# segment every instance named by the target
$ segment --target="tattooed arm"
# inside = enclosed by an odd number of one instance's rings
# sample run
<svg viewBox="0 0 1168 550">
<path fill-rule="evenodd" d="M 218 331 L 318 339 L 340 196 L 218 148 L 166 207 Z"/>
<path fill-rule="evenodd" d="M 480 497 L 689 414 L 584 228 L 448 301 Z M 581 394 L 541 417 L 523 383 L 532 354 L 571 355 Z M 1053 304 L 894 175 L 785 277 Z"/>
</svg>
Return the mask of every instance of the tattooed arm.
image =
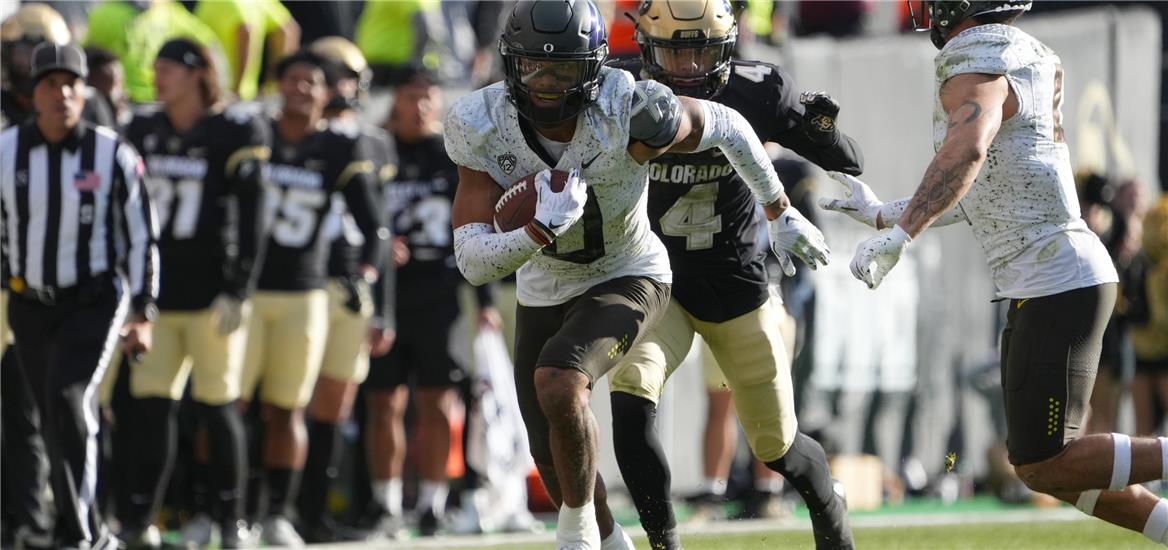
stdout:
<svg viewBox="0 0 1168 550">
<path fill-rule="evenodd" d="M 921 183 L 903 214 L 899 217 L 898 224 L 913 239 L 926 229 L 945 213 L 953 209 L 970 188 L 987 156 L 989 147 L 1002 122 L 1017 110 L 1016 101 L 1004 76 L 968 73 L 955 76 L 944 83 L 940 91 L 941 100 L 950 120 L 944 142 L 926 171 Z"/>
</svg>

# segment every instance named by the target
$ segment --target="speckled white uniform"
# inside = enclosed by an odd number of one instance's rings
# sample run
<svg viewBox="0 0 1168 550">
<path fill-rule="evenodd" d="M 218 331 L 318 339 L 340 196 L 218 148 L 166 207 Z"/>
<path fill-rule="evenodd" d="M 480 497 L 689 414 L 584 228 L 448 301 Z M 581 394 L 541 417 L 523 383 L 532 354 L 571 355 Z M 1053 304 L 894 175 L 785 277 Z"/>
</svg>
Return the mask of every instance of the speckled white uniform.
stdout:
<svg viewBox="0 0 1168 550">
<path fill-rule="evenodd" d="M 1034 298 L 1119 280 L 1105 248 L 1081 218 L 1067 146 L 1058 135 L 1056 94 L 1061 93 L 1060 58 L 1041 42 L 1013 26 L 996 24 L 975 26 L 952 38 L 935 58 L 937 91 L 948 78 L 965 73 L 1004 74 L 1019 101 L 1019 113 L 1003 122 L 988 151 L 988 156 L 969 192 L 960 203 L 987 257 L 999 295 L 1008 298 Z M 935 148 L 941 148 L 949 121 L 937 93 L 933 120 Z"/>
<path fill-rule="evenodd" d="M 666 249 L 651 230 L 646 208 L 649 164 L 640 165 L 628 153 L 630 105 L 635 81 L 630 73 L 603 67 L 598 98 L 579 115 L 575 135 L 556 166 L 548 166 L 528 145 L 519 126 L 518 113 L 501 82 L 466 95 L 453 105 L 444 121 L 447 151 L 454 163 L 489 174 L 505 189 L 524 177 L 550 167 L 567 171 L 592 160 L 582 173 L 590 191 L 589 202 L 595 201 L 598 208 L 586 206 L 584 217 L 555 241 L 555 256 L 575 256 L 573 261 L 553 257 L 547 249 L 537 253 L 517 271 L 517 298 L 522 305 L 539 307 L 563 303 L 601 282 L 624 276 L 645 276 L 669 284 L 672 280 Z M 586 228 L 592 228 L 592 239 L 586 239 Z M 594 220 L 598 210 L 601 220 Z"/>
</svg>

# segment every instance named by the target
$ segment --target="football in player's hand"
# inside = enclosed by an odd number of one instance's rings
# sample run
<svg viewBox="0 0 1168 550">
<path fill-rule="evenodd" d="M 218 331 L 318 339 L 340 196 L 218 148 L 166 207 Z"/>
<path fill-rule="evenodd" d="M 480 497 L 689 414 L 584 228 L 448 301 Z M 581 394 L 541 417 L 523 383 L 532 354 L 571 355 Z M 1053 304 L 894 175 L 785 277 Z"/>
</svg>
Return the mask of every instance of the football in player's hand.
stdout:
<svg viewBox="0 0 1168 550">
<path fill-rule="evenodd" d="M 505 232 L 524 227 L 534 218 L 538 201 L 538 193 L 536 187 L 536 182 L 539 172 L 535 172 L 517 181 L 506 190 L 495 205 L 494 223 L 498 231 Z M 556 170 L 550 170 L 551 178 L 549 184 L 550 190 L 557 193 L 563 191 L 569 175 L 568 171 Z"/>
</svg>

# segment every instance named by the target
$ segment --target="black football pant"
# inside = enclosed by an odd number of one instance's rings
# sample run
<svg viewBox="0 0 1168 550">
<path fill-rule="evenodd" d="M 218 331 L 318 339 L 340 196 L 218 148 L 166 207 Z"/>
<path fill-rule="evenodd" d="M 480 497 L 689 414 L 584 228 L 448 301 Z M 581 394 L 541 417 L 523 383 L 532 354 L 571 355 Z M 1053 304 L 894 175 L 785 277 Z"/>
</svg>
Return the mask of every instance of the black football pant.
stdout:
<svg viewBox="0 0 1168 550">
<path fill-rule="evenodd" d="M 6 511 L 4 519 L 12 522 L 15 531 L 25 529 L 33 538 L 44 538 L 53 525 L 46 499 L 49 480 L 49 465 L 44 442 L 40 435 L 40 418 L 31 389 L 19 364 L 14 346 L 8 346 L 0 363 L 0 412 L 3 455 L 0 485 L 3 489 L 3 503 Z M 51 546 L 51 542 L 45 542 L 42 546 Z"/>
<path fill-rule="evenodd" d="M 56 533 L 62 545 L 76 546 L 83 542 L 96 543 L 106 535 L 103 522 L 96 505 L 98 411 L 97 406 L 97 388 L 109 360 L 124 313 L 124 307 L 119 307 L 121 294 L 114 281 L 107 279 L 101 287 L 79 296 L 59 299 L 51 305 L 14 295 L 10 299 L 8 315 L 15 338 L 19 362 L 28 381 L 41 421 L 40 432 L 45 444 L 50 465 L 50 478 L 56 512 Z"/>
</svg>

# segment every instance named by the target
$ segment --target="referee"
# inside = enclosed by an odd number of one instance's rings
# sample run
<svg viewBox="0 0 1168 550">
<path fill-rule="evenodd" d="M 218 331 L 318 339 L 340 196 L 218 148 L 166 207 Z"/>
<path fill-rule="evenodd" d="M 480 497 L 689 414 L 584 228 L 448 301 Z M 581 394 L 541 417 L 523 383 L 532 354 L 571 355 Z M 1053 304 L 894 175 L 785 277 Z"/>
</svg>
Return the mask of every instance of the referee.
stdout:
<svg viewBox="0 0 1168 550">
<path fill-rule="evenodd" d="M 76 46 L 44 43 L 32 52 L 34 119 L 0 133 L 0 211 L 10 295 L 8 314 L 20 362 L 39 407 L 42 434 L 48 452 L 56 513 L 57 547 L 116 548 L 117 540 L 109 534 L 95 506 L 97 410 L 95 392 L 120 328 L 125 352 L 132 357 L 150 350 L 152 321 L 156 318 L 157 271 L 156 222 L 141 180 L 142 164 L 135 151 L 111 130 L 82 122 L 86 68 L 85 56 Z"/>
</svg>

